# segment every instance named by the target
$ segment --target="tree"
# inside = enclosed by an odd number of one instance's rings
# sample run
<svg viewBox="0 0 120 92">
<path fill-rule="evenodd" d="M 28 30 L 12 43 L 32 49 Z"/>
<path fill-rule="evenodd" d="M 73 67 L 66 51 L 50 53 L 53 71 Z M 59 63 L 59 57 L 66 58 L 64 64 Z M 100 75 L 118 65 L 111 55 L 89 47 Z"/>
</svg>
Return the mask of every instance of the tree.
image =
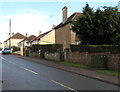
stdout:
<svg viewBox="0 0 120 92">
<path fill-rule="evenodd" d="M 81 16 L 76 20 L 71 23 L 73 24 L 72 29 L 75 33 L 76 31 L 76 33 L 82 44 L 100 45 L 105 44 L 115 44 L 119 45 L 120 43 L 120 16 L 118 12 L 116 7 L 103 7 L 103 9 L 102 11 L 99 7 L 94 13 L 93 8 L 89 7 L 89 6 L 87 3 L 86 5 L 83 9 L 83 15 Z"/>
</svg>

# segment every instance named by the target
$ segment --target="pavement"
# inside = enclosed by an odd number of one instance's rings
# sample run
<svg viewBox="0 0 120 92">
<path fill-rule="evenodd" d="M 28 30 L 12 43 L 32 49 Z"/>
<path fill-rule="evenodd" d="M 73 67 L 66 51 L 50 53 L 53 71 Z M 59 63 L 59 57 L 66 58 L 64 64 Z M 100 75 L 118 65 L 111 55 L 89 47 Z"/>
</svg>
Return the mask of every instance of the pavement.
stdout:
<svg viewBox="0 0 120 92">
<path fill-rule="evenodd" d="M 118 85 L 120 86 L 120 80 L 119 82 L 120 78 L 120 77 L 111 76 L 103 74 L 96 72 L 94 71 L 96 70 L 88 69 L 83 69 L 74 67 L 68 66 L 61 64 L 58 63 L 54 61 L 42 59 L 36 58 L 28 57 L 17 55 L 15 55 L 16 57 L 28 60 L 34 62 L 46 65 L 50 67 L 52 67 L 60 69 L 74 73 L 84 76 L 95 79 L 106 82 L 113 84 Z"/>
</svg>

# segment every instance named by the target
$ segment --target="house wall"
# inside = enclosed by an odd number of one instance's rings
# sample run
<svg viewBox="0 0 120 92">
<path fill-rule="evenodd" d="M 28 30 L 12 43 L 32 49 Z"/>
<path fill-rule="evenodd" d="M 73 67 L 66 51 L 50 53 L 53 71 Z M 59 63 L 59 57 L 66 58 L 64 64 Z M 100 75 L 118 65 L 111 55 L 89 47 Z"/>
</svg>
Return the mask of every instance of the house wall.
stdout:
<svg viewBox="0 0 120 92">
<path fill-rule="evenodd" d="M 34 45 L 32 44 L 38 44 L 38 42 L 39 41 L 35 40 L 30 44 Z"/>
<path fill-rule="evenodd" d="M 71 24 L 69 23 L 61 27 L 56 29 L 55 32 L 55 43 L 59 44 L 63 44 L 63 48 L 70 48 L 70 44 L 76 44 L 75 41 L 75 33 L 73 33 L 71 29 L 69 28 L 71 28 Z"/>
<path fill-rule="evenodd" d="M 16 44 L 23 40 L 24 39 L 11 39 L 11 46 L 18 46 L 18 44 Z"/>
<path fill-rule="evenodd" d="M 76 44 L 76 33 L 71 30 L 71 44 Z"/>
<path fill-rule="evenodd" d="M 11 39 L 11 46 L 18 46 L 18 44 L 16 43 L 18 43 L 24 39 Z M 9 47 L 9 40 L 6 42 L 4 42 L 4 47 Z"/>
<path fill-rule="evenodd" d="M 23 51 L 23 46 L 20 46 L 20 54 L 22 57 L 24 52 Z"/>
<path fill-rule="evenodd" d="M 24 49 L 27 45 L 28 47 L 28 44 L 26 40 L 22 42 L 25 44 L 21 46 L 24 46 Z"/>
<path fill-rule="evenodd" d="M 26 41 L 24 41 L 19 44 L 20 50 L 20 55 L 22 55 L 23 57 L 24 53 L 25 46 L 27 46 L 27 45 Z"/>
<path fill-rule="evenodd" d="M 7 41 L 8 42 L 4 42 L 4 48 L 9 48 L 9 42 Z"/>
<path fill-rule="evenodd" d="M 0 46 L 0 48 L 3 48 L 4 47 L 4 43 L 1 43 Z"/>
<path fill-rule="evenodd" d="M 44 37 L 40 39 L 39 44 L 55 44 L 55 31 L 54 30 L 52 31 L 46 35 Z"/>
</svg>

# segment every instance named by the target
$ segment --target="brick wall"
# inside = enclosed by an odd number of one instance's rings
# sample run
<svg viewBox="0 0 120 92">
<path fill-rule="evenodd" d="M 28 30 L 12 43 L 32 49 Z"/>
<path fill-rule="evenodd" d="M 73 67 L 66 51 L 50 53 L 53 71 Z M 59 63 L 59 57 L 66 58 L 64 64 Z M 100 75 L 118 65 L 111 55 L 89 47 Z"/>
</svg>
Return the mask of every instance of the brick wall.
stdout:
<svg viewBox="0 0 120 92">
<path fill-rule="evenodd" d="M 108 69 L 110 69 L 114 70 L 119 69 L 120 71 L 120 54 L 113 54 L 109 52 L 95 53 L 81 52 L 70 52 L 68 53 L 68 57 L 67 61 L 72 62 L 78 63 L 86 65 L 89 65 L 90 67 L 91 61 L 91 56 L 94 55 L 106 55 L 108 59 Z"/>
</svg>

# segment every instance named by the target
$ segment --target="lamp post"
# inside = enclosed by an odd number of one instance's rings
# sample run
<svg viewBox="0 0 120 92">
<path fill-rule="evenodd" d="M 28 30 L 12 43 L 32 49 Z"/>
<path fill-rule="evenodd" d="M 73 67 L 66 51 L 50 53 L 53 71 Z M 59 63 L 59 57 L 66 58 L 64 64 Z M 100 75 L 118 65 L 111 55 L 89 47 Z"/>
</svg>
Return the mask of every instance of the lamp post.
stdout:
<svg viewBox="0 0 120 92">
<path fill-rule="evenodd" d="M 9 19 L 9 47 L 11 50 L 11 19 Z"/>
</svg>

